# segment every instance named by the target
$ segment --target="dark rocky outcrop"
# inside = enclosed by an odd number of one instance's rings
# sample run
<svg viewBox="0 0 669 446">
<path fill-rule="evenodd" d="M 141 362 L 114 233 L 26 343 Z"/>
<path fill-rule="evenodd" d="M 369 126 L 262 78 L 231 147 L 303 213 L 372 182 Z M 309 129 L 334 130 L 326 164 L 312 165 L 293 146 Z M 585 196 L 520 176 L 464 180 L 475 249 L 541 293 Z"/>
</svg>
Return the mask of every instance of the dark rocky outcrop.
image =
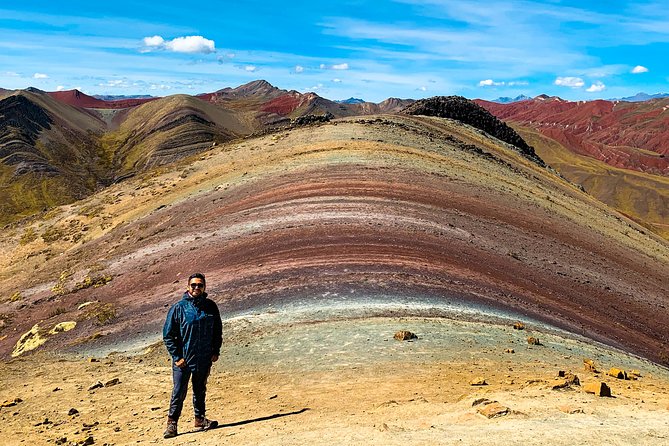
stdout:
<svg viewBox="0 0 669 446">
<path fill-rule="evenodd" d="M 524 156 L 542 166 L 546 165 L 535 152 L 534 148 L 526 143 L 513 129 L 483 108 L 472 101 L 460 96 L 438 96 L 430 98 L 419 100 L 403 109 L 401 113 L 412 115 L 422 115 L 453 119 L 480 129 L 492 136 L 513 146 Z"/>
</svg>

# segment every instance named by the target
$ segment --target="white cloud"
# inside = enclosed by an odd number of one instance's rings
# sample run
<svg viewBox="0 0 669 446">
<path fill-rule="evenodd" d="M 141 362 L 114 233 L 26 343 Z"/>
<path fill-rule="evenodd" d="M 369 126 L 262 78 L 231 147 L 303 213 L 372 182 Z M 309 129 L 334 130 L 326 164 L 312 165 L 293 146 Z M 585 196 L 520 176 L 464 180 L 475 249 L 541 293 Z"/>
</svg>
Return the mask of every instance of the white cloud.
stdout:
<svg viewBox="0 0 669 446">
<path fill-rule="evenodd" d="M 200 53 L 207 54 L 216 52 L 214 40 L 207 39 L 202 36 L 190 36 L 178 37 L 172 40 L 167 41 L 160 36 L 156 35 L 151 37 L 145 37 L 143 40 L 144 48 L 140 51 L 145 52 L 149 52 L 155 50 L 166 50 L 179 53 Z"/>
<path fill-rule="evenodd" d="M 348 63 L 342 63 L 340 64 L 336 64 L 328 66 L 329 65 L 324 64 L 320 64 L 320 69 L 324 69 L 341 70 L 346 70 L 350 69 Z"/>
<path fill-rule="evenodd" d="M 296 65 L 294 69 L 295 73 L 302 73 L 304 71 L 304 67 L 299 65 Z"/>
<path fill-rule="evenodd" d="M 253 65 L 248 65 L 244 67 L 244 70 L 248 72 L 253 72 L 257 71 L 257 67 Z"/>
<path fill-rule="evenodd" d="M 168 90 L 172 88 L 171 86 L 163 84 L 151 84 L 150 87 L 150 89 L 155 90 L 159 89 L 162 90 Z"/>
<path fill-rule="evenodd" d="M 596 82 L 592 84 L 589 88 L 586 89 L 587 92 L 600 92 L 606 89 L 606 88 L 605 84 L 600 81 L 596 81 Z"/>
<path fill-rule="evenodd" d="M 554 83 L 555 85 L 573 88 L 579 88 L 585 85 L 583 79 L 576 77 L 557 77 Z"/>
<path fill-rule="evenodd" d="M 36 79 L 46 79 L 50 77 L 46 74 L 42 73 L 34 73 L 33 78 Z"/>
<path fill-rule="evenodd" d="M 130 87 L 130 85 L 128 81 L 123 79 L 112 79 L 114 80 L 109 80 L 105 83 L 101 83 L 97 85 L 101 87 L 120 88 L 125 88 Z"/>
<path fill-rule="evenodd" d="M 491 79 L 487 79 L 485 80 L 481 80 L 478 84 L 478 86 L 482 87 L 485 86 L 500 86 L 505 85 L 505 82 L 496 82 Z"/>
<path fill-rule="evenodd" d="M 341 79 L 335 78 L 331 80 L 333 81 L 332 82 L 336 83 L 340 83 L 342 82 Z"/>
<path fill-rule="evenodd" d="M 635 74 L 644 73 L 649 71 L 648 68 L 645 67 L 640 65 L 636 65 L 632 70 L 631 73 Z"/>
<path fill-rule="evenodd" d="M 423 86 L 420 87 L 416 89 L 423 92 L 427 91 L 427 87 Z"/>
<path fill-rule="evenodd" d="M 149 37 L 145 37 L 143 40 L 145 46 L 148 47 L 161 47 L 163 46 L 165 41 L 164 40 L 161 36 L 155 36 Z"/>
<path fill-rule="evenodd" d="M 512 81 L 507 83 L 508 86 L 524 86 L 529 85 L 529 82 L 525 81 Z"/>
<path fill-rule="evenodd" d="M 5 76 L 12 77 L 20 77 L 20 74 L 12 71 L 8 71 L 3 73 Z"/>
<path fill-rule="evenodd" d="M 62 91 L 66 88 L 64 86 L 60 85 L 56 87 L 56 91 Z"/>
</svg>

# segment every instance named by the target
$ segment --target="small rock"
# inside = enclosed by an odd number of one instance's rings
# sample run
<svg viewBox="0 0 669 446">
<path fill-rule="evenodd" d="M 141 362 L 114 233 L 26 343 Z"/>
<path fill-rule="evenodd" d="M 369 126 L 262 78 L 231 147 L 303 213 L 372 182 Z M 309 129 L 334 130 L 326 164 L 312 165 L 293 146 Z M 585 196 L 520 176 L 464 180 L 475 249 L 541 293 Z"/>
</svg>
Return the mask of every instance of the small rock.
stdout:
<svg viewBox="0 0 669 446">
<path fill-rule="evenodd" d="M 104 383 L 104 387 L 110 387 L 121 383 L 119 378 L 114 378 Z"/>
<path fill-rule="evenodd" d="M 472 379 L 469 384 L 472 386 L 483 386 L 488 385 L 484 378 L 482 377 L 477 377 L 473 379 Z"/>
<path fill-rule="evenodd" d="M 563 405 L 558 407 L 559 410 L 564 413 L 571 414 L 575 414 L 580 413 L 581 415 L 585 411 L 581 408 L 579 408 L 567 405 Z"/>
<path fill-rule="evenodd" d="M 611 389 L 607 384 L 603 382 L 598 382 L 600 383 L 594 382 L 596 383 L 590 383 L 583 386 L 583 390 L 587 393 L 591 393 L 597 395 L 601 397 L 611 397 Z"/>
<path fill-rule="evenodd" d="M 521 322 L 516 322 L 515 324 L 514 322 L 513 328 L 517 330 L 523 330 L 525 329 L 525 325 Z"/>
<path fill-rule="evenodd" d="M 88 359 L 88 362 L 92 363 L 99 362 L 99 359 L 92 357 Z"/>
<path fill-rule="evenodd" d="M 1 403 L 0 402 L 0 407 L 4 408 L 7 407 L 11 407 L 15 406 L 23 401 L 21 398 L 15 398 L 12 400 L 7 400 Z"/>
<path fill-rule="evenodd" d="M 397 332 L 396 332 L 394 336 L 394 339 L 402 341 L 409 340 L 418 339 L 417 335 L 409 331 L 405 330 L 401 330 Z"/>
<path fill-rule="evenodd" d="M 584 370 L 593 373 L 599 373 L 599 372 L 596 368 L 594 361 L 591 359 L 584 359 Z"/>
<path fill-rule="evenodd" d="M 87 389 L 90 391 L 95 390 L 95 389 L 104 387 L 104 385 L 102 382 L 98 381 L 94 384 L 92 385 Z"/>
<path fill-rule="evenodd" d="M 55 442 L 56 445 L 62 445 L 66 443 L 67 441 L 67 437 L 63 437 L 56 439 Z"/>
<path fill-rule="evenodd" d="M 509 413 L 510 409 L 496 402 L 494 402 L 477 409 L 478 413 L 490 419 L 507 415 Z"/>
<path fill-rule="evenodd" d="M 608 375 L 616 378 L 625 380 L 628 379 L 627 374 L 625 371 L 617 368 L 611 368 L 608 373 Z"/>
<path fill-rule="evenodd" d="M 627 372 L 628 378 L 632 379 L 636 379 L 642 377 L 641 372 L 638 370 L 631 370 Z"/>
<path fill-rule="evenodd" d="M 275 394 L 275 395 L 270 396 L 268 399 L 274 399 L 278 397 L 279 396 Z"/>
<path fill-rule="evenodd" d="M 540 339 L 531 336 L 527 338 L 527 340 L 528 344 L 533 345 L 542 345 L 539 340 Z"/>
<path fill-rule="evenodd" d="M 507 349 L 506 348 L 505 353 L 515 353 L 515 350 L 513 349 Z"/>
<path fill-rule="evenodd" d="M 89 436 L 85 438 L 85 439 L 78 442 L 77 441 L 77 445 L 87 446 L 95 443 L 94 438 L 93 436 Z"/>
<path fill-rule="evenodd" d="M 486 398 L 479 398 L 475 400 L 474 400 L 471 406 L 484 405 L 490 404 L 497 401 L 492 401 Z"/>
<path fill-rule="evenodd" d="M 72 416 L 75 415 L 79 414 L 79 411 L 77 409 L 73 408 L 72 408 L 68 411 L 68 415 Z"/>
<path fill-rule="evenodd" d="M 62 390 L 60 387 L 57 387 L 53 389 L 52 392 L 56 392 Z"/>
</svg>

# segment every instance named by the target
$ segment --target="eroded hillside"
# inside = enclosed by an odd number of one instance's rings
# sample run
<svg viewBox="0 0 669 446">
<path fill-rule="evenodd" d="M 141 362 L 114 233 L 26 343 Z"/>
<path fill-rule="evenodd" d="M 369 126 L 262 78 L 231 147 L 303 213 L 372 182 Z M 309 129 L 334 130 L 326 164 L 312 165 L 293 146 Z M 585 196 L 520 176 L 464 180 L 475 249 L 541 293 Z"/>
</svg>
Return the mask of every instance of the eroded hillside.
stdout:
<svg viewBox="0 0 669 446">
<path fill-rule="evenodd" d="M 246 311 L 279 311 L 287 305 L 295 310 L 354 304 L 368 306 L 371 312 L 413 315 L 441 315 L 456 307 L 469 307 L 475 316 L 503 312 L 528 318 L 665 363 L 669 328 L 665 314 L 668 299 L 669 250 L 667 243 L 489 135 L 451 119 L 389 115 L 345 119 L 220 145 L 194 158 L 118 183 L 83 201 L 59 208 L 43 219 L 12 226 L 2 238 L 2 326 L 0 350 L 5 358 L 13 352 L 22 334 L 33 328 L 38 350 L 90 348 L 136 341 L 159 332 L 166 306 L 178 295 L 185 277 L 195 270 L 205 271 L 210 279 L 209 292 L 227 316 Z M 53 328 L 71 320 L 77 325 L 65 334 Z"/>
</svg>

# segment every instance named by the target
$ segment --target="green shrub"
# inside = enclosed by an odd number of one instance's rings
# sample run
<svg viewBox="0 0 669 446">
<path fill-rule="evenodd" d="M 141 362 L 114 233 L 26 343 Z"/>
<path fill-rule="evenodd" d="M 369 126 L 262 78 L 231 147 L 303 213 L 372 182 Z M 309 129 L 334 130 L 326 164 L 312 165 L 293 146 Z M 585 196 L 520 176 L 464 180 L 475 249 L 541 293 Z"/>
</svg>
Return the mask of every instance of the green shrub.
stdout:
<svg viewBox="0 0 669 446">
<path fill-rule="evenodd" d="M 36 240 L 38 236 L 34 228 L 30 227 L 25 230 L 19 241 L 20 245 L 25 245 L 30 243 Z"/>
</svg>

